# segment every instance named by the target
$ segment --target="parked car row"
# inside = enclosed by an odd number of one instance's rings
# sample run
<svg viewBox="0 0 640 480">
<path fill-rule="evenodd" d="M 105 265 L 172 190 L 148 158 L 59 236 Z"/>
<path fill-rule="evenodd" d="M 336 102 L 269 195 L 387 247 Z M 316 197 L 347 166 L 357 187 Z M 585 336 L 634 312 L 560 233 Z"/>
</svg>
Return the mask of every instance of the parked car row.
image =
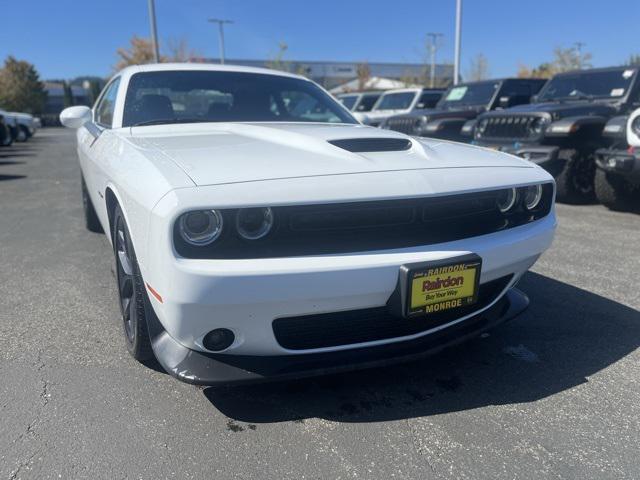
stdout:
<svg viewBox="0 0 640 480">
<path fill-rule="evenodd" d="M 38 119 L 29 114 L 17 112 L 10 112 L 0 109 L 0 146 L 10 146 L 14 141 L 21 142 L 25 142 L 34 135 L 40 124 Z"/>
<path fill-rule="evenodd" d="M 619 67 L 583 70 L 558 74 L 549 80 L 510 78 L 459 84 L 448 89 L 434 106 L 425 107 L 418 100 L 417 89 L 387 91 L 382 94 L 369 112 L 354 112 L 355 116 L 363 123 L 416 136 L 467 142 L 517 155 L 543 167 L 556 178 L 558 199 L 570 203 L 586 203 L 597 199 L 609 208 L 624 210 L 640 207 L 640 181 L 636 180 L 639 154 L 629 144 L 625 136 L 630 113 L 640 105 L 640 81 L 637 67 Z M 414 96 L 407 101 L 409 91 Z"/>
</svg>

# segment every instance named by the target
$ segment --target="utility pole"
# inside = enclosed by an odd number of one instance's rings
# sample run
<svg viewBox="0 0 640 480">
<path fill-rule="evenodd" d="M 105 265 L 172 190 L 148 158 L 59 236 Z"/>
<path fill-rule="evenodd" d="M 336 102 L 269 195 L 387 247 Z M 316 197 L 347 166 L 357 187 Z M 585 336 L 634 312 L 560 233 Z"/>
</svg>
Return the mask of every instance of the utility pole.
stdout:
<svg viewBox="0 0 640 480">
<path fill-rule="evenodd" d="M 233 22 L 232 20 L 222 19 L 211 18 L 207 22 L 213 23 L 217 23 L 219 27 L 219 38 L 220 60 L 220 64 L 224 64 L 225 51 L 224 38 L 224 24 L 232 24 Z"/>
<path fill-rule="evenodd" d="M 148 0 L 148 8 L 150 23 L 152 41 L 152 45 L 155 64 L 160 62 L 158 41 L 157 40 L 157 34 L 156 21 L 154 0 Z"/>
<path fill-rule="evenodd" d="M 578 69 L 582 69 L 582 47 L 586 45 L 584 42 L 575 42 L 574 47 L 574 49 L 576 53 L 576 57 L 578 65 L 577 64 Z"/>
<path fill-rule="evenodd" d="M 435 70 L 436 54 L 439 47 L 439 39 L 443 37 L 443 33 L 436 33 L 430 32 L 426 34 L 429 40 L 428 39 L 427 47 L 429 51 L 430 57 L 430 88 L 434 88 L 435 84 Z"/>
<path fill-rule="evenodd" d="M 459 81 L 460 67 L 461 35 L 462 6 L 462 0 L 456 0 L 456 9 L 455 32 L 455 42 L 454 65 L 454 77 L 453 81 L 454 85 L 457 85 Z"/>
</svg>

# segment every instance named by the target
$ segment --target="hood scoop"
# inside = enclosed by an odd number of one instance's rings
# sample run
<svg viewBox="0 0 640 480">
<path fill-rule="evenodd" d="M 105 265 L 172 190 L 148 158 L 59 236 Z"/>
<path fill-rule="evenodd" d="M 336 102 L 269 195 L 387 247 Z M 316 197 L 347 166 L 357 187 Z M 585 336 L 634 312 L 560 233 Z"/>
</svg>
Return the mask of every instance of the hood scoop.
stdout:
<svg viewBox="0 0 640 480">
<path fill-rule="evenodd" d="M 403 138 L 385 138 L 375 137 L 373 138 L 357 138 L 347 139 L 329 140 L 328 143 L 348 151 L 356 153 L 363 152 L 379 152 L 402 151 L 410 149 L 412 144 L 411 140 Z"/>
</svg>

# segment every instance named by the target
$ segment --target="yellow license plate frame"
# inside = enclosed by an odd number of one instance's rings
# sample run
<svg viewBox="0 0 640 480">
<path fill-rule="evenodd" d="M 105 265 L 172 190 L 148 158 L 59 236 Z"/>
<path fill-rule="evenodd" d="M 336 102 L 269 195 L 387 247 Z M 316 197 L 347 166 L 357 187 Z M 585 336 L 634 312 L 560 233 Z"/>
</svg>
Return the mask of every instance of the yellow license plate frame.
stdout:
<svg viewBox="0 0 640 480">
<path fill-rule="evenodd" d="M 409 317 L 420 315 L 430 316 L 439 313 L 472 305 L 477 302 L 478 296 L 482 262 L 479 256 L 472 254 L 466 256 L 449 259 L 445 261 L 427 262 L 418 266 L 407 266 L 405 314 Z"/>
</svg>

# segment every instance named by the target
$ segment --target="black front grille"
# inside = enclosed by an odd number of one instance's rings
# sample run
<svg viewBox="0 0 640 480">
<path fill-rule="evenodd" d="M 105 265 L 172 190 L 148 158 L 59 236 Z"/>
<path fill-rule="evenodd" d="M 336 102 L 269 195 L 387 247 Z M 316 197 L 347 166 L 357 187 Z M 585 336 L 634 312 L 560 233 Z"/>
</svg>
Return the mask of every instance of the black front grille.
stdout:
<svg viewBox="0 0 640 480">
<path fill-rule="evenodd" d="M 405 134 L 412 135 L 417 135 L 421 121 L 421 118 L 411 117 L 401 117 L 393 117 L 389 118 L 386 122 L 386 127 L 391 130 L 397 131 Z"/>
<path fill-rule="evenodd" d="M 540 120 L 540 117 L 534 116 L 515 115 L 511 116 L 504 115 L 500 116 L 493 116 L 481 121 L 486 122 L 486 127 L 482 133 L 482 137 L 499 139 L 497 138 L 524 140 L 534 138 L 537 134 L 530 129 L 533 123 Z"/>
<path fill-rule="evenodd" d="M 362 343 L 414 335 L 474 313 L 492 303 L 504 290 L 512 279 L 512 274 L 480 285 L 477 303 L 469 306 L 426 316 L 408 319 L 400 318 L 391 314 L 386 306 L 382 307 L 331 313 L 274 319 L 272 325 L 277 342 L 284 348 L 292 350 L 301 350 L 332 347 Z"/>
<path fill-rule="evenodd" d="M 328 142 L 333 145 L 351 152 L 380 152 L 401 151 L 408 150 L 411 146 L 411 142 L 409 139 L 397 138 L 356 138 L 354 139 L 346 139 L 332 140 Z"/>
<path fill-rule="evenodd" d="M 237 209 L 222 210 L 224 228 L 222 234 L 213 244 L 203 247 L 191 246 L 181 239 L 176 222 L 174 230 L 174 246 L 180 255 L 187 258 L 226 258 L 230 259 L 251 258 L 270 258 L 360 252 L 404 248 L 442 243 L 496 232 L 528 223 L 541 218 L 549 213 L 552 203 L 553 187 L 550 183 L 543 186 L 543 201 L 535 211 L 525 211 L 520 202 L 515 210 L 508 214 L 502 214 L 496 206 L 502 190 L 410 199 L 296 206 L 273 207 L 274 227 L 269 234 L 258 240 L 243 240 L 235 229 Z"/>
</svg>

